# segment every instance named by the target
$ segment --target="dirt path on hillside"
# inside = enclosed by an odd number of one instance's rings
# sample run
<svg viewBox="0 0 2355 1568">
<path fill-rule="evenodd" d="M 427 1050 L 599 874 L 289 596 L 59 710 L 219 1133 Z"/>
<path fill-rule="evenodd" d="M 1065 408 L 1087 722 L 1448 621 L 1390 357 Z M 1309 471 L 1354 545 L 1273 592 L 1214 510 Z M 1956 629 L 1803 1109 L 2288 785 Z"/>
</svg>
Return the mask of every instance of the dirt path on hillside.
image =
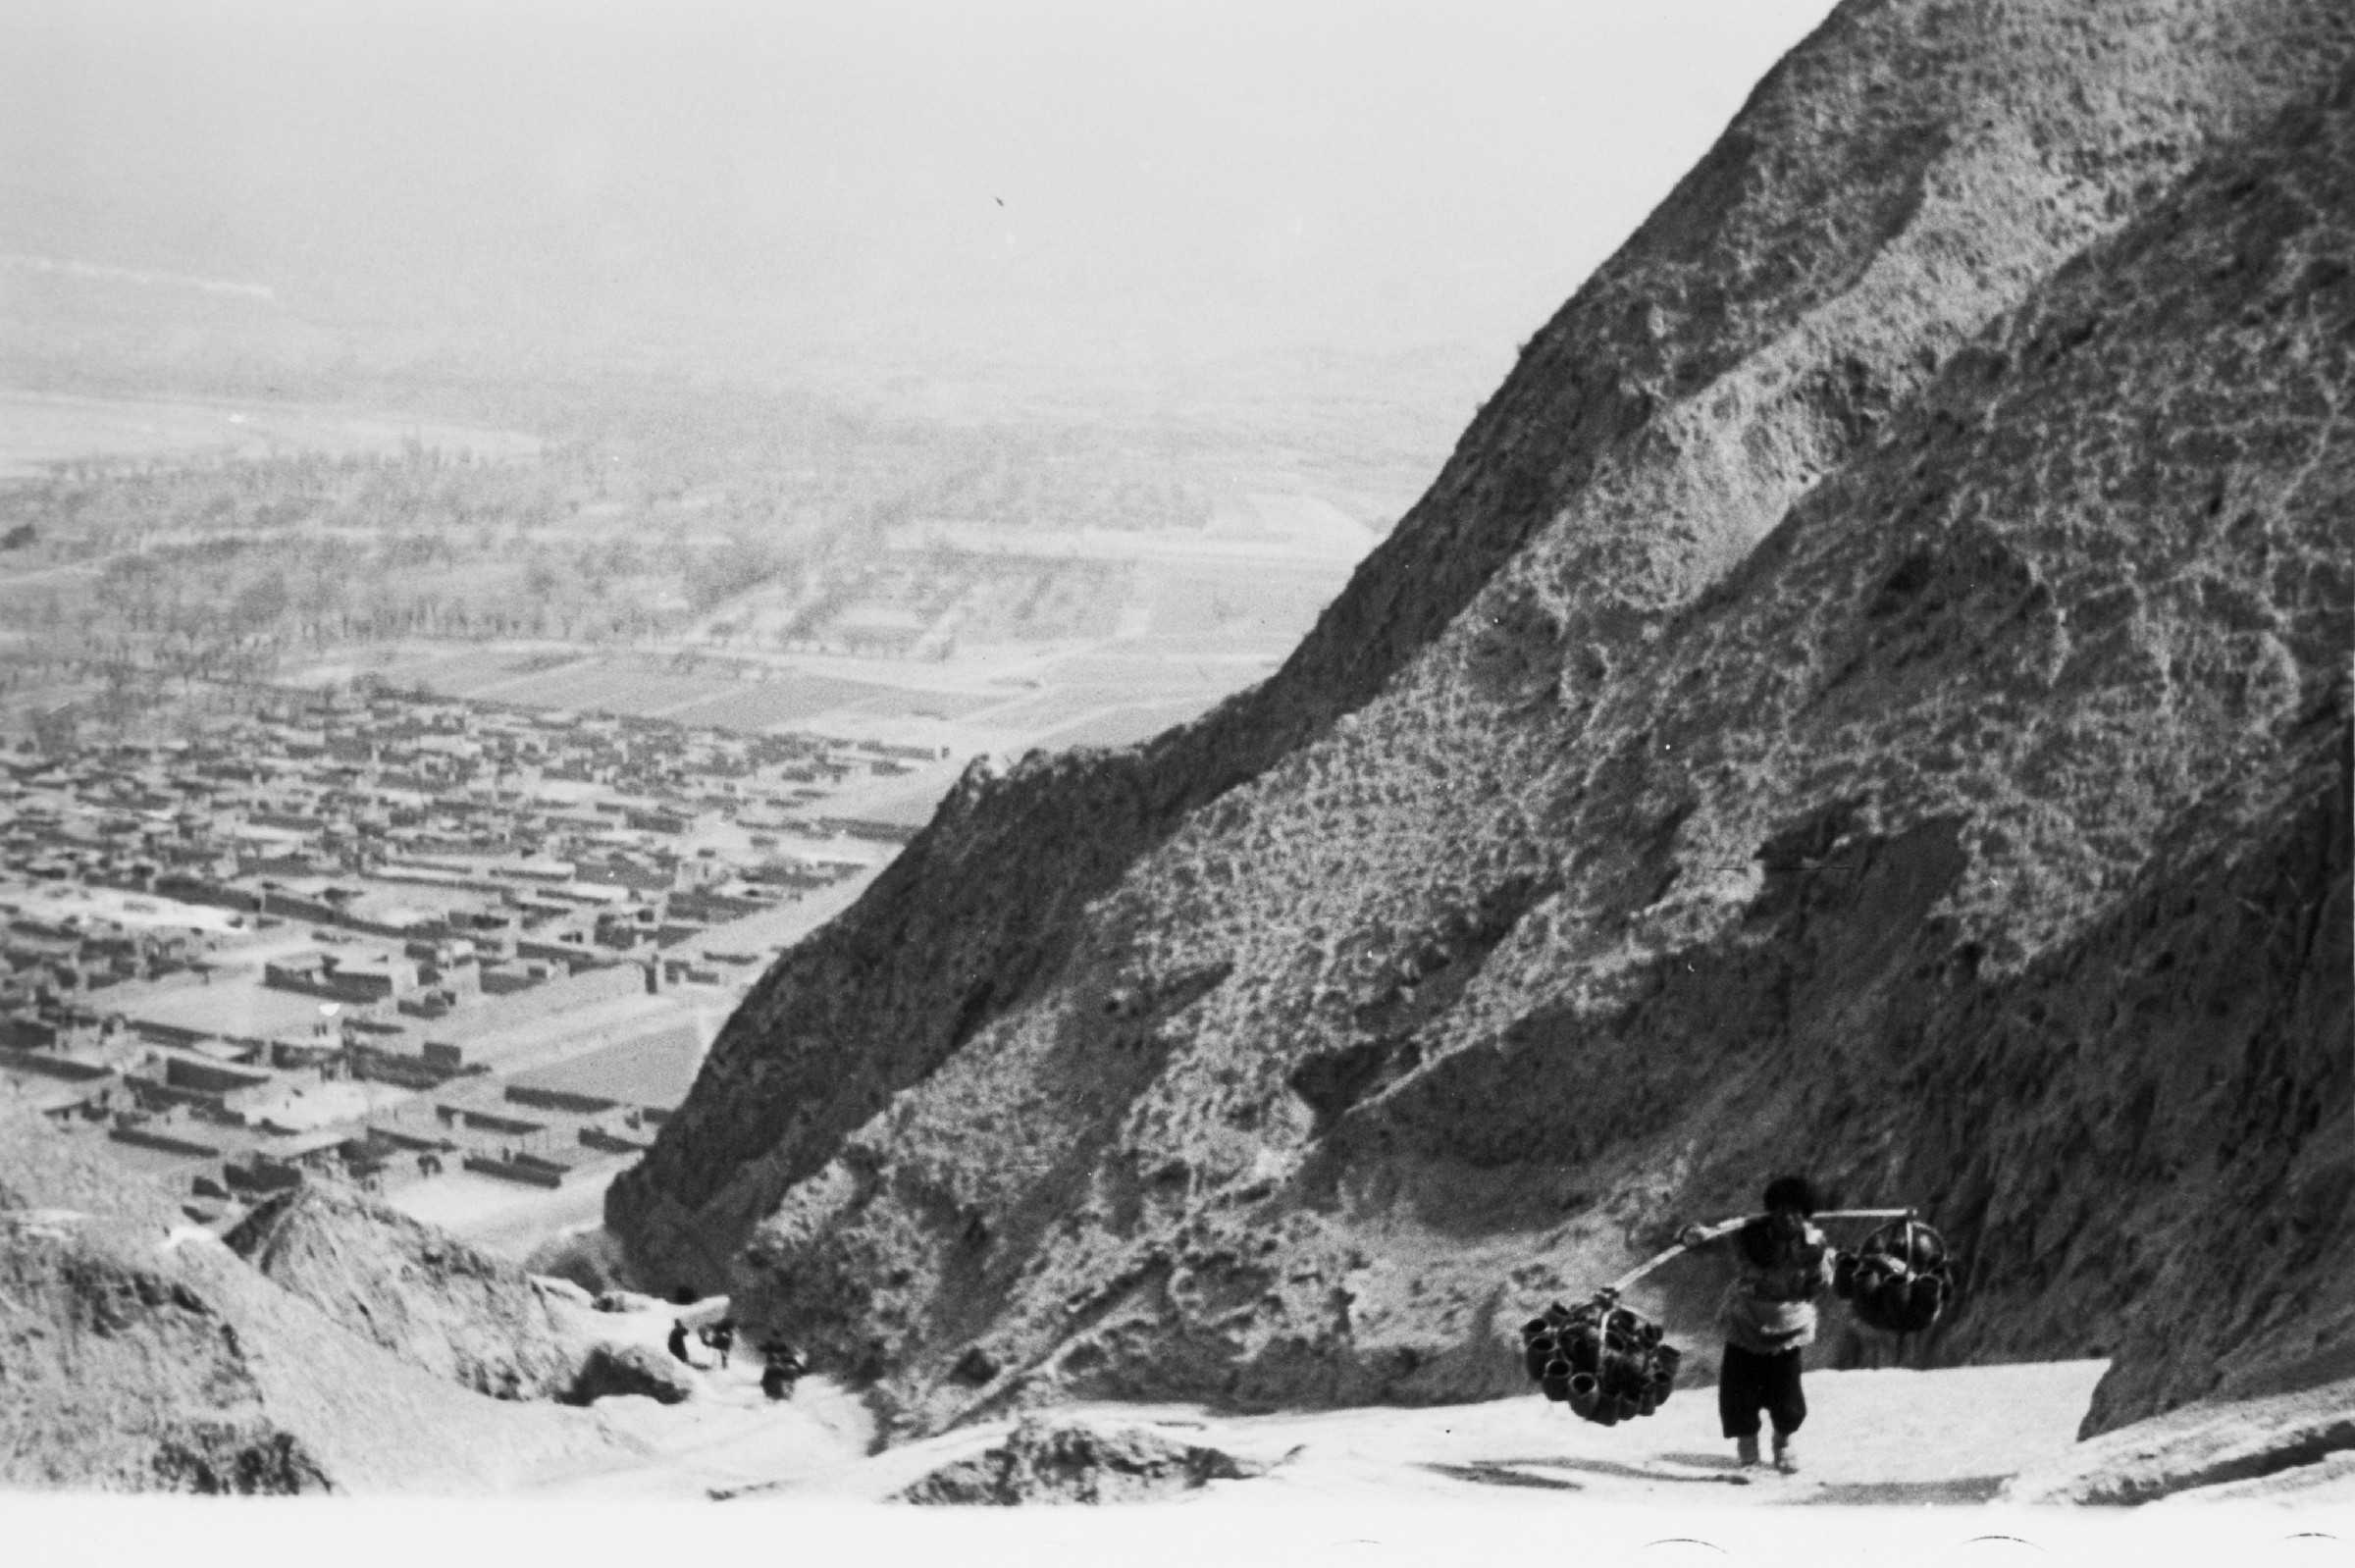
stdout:
<svg viewBox="0 0 2355 1568">
<path fill-rule="evenodd" d="M 1191 1507 L 1375 1506 L 1419 1500 L 1662 1506 L 1967 1505 L 1989 1502 L 2005 1478 L 2070 1447 L 2103 1361 L 1920 1371 L 1810 1373 L 1800 1475 L 1737 1471 L 1730 1444 L 1719 1436 L 1712 1390 L 1688 1390 L 1651 1418 L 1604 1430 L 1536 1396 L 1425 1409 L 1374 1408 L 1230 1419 L 1185 1406 L 1077 1405 L 1048 1414 L 1104 1431 L 1139 1427 L 1268 1468 L 1249 1480 L 1210 1482 Z M 701 1373 L 710 1397 L 666 1409 L 643 1400 L 605 1402 L 659 1457 L 549 1480 L 548 1490 L 677 1494 L 701 1490 L 759 1500 L 880 1502 L 936 1469 L 970 1458 L 1004 1440 L 1014 1423 L 997 1421 L 867 1457 L 865 1417 L 850 1394 L 817 1378 L 805 1383 L 792 1406 L 760 1408 L 756 1374 L 741 1363 L 730 1374 Z"/>
</svg>

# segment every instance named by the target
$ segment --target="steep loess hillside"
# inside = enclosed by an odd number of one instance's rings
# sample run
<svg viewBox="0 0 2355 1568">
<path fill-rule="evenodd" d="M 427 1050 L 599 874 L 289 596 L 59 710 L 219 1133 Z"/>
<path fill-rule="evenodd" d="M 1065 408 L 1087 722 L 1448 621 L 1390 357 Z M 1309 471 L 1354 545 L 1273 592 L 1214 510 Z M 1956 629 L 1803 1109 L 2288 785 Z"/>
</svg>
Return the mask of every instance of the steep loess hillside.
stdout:
<svg viewBox="0 0 2355 1568">
<path fill-rule="evenodd" d="M 1535 1301 L 1607 1278 L 1691 1217 L 1740 1211 L 1769 1169 L 1806 1163 L 1849 1199 L 1920 1202 L 1963 1251 L 1965 1299 L 1916 1360 L 2119 1353 L 2090 1423 L 2105 1428 L 2199 1395 L 2343 1377 L 2349 1337 L 2348 792 L 2355 215 L 2354 22 L 2333 5 L 1848 5 L 1767 78 L 1711 155 L 1530 346 L 1433 488 L 1280 674 L 1204 720 L 1136 750 L 975 771 L 868 897 L 766 976 L 608 1216 L 643 1266 L 704 1280 L 732 1265 L 739 1308 L 862 1375 L 915 1430 L 1055 1396 L 1198 1398 L 1232 1404 L 1458 1399 L 1519 1386 L 1508 1331 Z M 1699 1328 L 1714 1284 L 1700 1268 L 1664 1280 L 1672 1326 Z M 1850 1331 L 1829 1348 L 1852 1362 L 1892 1353 Z"/>
</svg>

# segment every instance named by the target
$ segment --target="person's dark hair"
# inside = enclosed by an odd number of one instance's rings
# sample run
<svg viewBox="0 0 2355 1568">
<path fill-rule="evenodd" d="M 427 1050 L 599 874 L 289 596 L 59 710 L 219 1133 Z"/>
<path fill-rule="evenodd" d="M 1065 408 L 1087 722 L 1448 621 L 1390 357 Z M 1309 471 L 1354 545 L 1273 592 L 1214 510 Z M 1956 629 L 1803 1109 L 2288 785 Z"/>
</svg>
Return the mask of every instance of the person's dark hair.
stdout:
<svg viewBox="0 0 2355 1568">
<path fill-rule="evenodd" d="M 1782 1209 L 1794 1209 L 1803 1216 L 1812 1217 L 1817 1207 L 1817 1195 L 1813 1186 L 1804 1176 L 1788 1175 L 1774 1178 L 1764 1190 L 1763 1203 L 1769 1213 Z"/>
</svg>

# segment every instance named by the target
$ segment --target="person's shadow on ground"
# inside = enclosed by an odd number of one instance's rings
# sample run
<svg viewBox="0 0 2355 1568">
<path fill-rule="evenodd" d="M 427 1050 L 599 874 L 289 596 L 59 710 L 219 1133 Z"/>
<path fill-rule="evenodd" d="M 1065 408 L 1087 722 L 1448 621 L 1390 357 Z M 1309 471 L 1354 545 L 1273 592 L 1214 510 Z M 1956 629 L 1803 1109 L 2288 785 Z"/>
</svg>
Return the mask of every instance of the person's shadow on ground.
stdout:
<svg viewBox="0 0 2355 1568">
<path fill-rule="evenodd" d="M 1734 1462 L 1725 1456 L 1661 1455 L 1661 1460 L 1675 1464 L 1691 1463 L 1712 1473 L 1696 1475 L 1612 1461 L 1556 1454 L 1475 1461 L 1468 1464 L 1425 1464 L 1421 1468 L 1457 1479 L 1491 1485 L 1584 1490 L 1574 1481 L 1527 1474 L 1534 1470 L 1568 1471 L 1634 1481 L 1701 1484 L 1719 1484 L 1733 1479 Z"/>
</svg>

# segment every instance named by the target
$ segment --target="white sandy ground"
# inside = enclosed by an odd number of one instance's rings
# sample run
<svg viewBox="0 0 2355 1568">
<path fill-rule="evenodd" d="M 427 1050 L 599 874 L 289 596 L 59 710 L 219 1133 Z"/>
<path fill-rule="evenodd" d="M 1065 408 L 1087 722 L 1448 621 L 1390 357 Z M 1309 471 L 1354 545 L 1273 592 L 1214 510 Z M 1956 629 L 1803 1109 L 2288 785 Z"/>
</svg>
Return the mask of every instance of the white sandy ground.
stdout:
<svg viewBox="0 0 2355 1568">
<path fill-rule="evenodd" d="M 1252 1417 L 1218 1416 L 1192 1406 L 1089 1404 L 1061 1407 L 1052 1416 L 1108 1428 L 1144 1427 L 1270 1467 L 1254 1479 L 1211 1483 L 1188 1506 L 1357 1506 L 1408 1499 L 1700 1506 L 1815 1503 L 1905 1505 L 1987 1502 L 2005 1477 L 2068 1450 L 2104 1362 L 2084 1361 L 1914 1372 L 1899 1370 L 1810 1374 L 1800 1476 L 1739 1471 L 1717 1426 L 1712 1390 L 1685 1390 L 1654 1416 L 1605 1430 L 1537 1396 L 1433 1408 L 1381 1407 Z M 603 1496 L 739 1496 L 748 1501 L 880 1502 L 927 1473 L 995 1445 L 1012 1430 L 1013 1419 L 994 1421 L 869 1456 L 874 1426 L 858 1400 L 826 1378 L 807 1378 L 788 1403 L 767 1402 L 759 1391 L 759 1358 L 746 1345 L 729 1368 L 697 1370 L 698 1397 L 670 1407 L 638 1396 L 599 1401 L 600 1419 L 648 1450 L 646 1456 L 545 1477 L 537 1490 Z M 685 1310 L 634 1296 L 635 1311 L 578 1314 L 589 1333 L 659 1351 L 672 1319 L 704 1323 L 725 1311 L 718 1297 Z"/>
<path fill-rule="evenodd" d="M 1272 1467 L 1263 1477 L 1210 1484 L 1192 1506 L 1366 1505 L 1419 1498 L 1434 1500 L 1598 1501 L 1678 1507 L 1830 1502 L 1871 1504 L 1972 1503 L 1988 1500 L 2002 1478 L 2069 1446 L 2101 1362 L 1926 1372 L 1863 1372 L 1810 1376 L 1810 1421 L 1803 1433 L 1804 1473 L 1794 1478 L 1754 1471 L 1746 1483 L 1716 1426 L 1712 1395 L 1704 1390 L 1678 1397 L 1653 1418 L 1607 1429 L 1586 1423 L 1538 1397 L 1421 1409 L 1377 1408 L 1246 1418 L 1219 1417 L 1186 1406 L 1074 1406 L 1055 1414 L 1109 1427 L 1143 1426 Z M 878 1501 L 932 1471 L 997 1444 L 1013 1426 L 1002 1420 L 867 1457 L 855 1454 L 776 1480 L 754 1496 Z M 734 1450 L 715 1442 L 699 1450 L 704 1463 L 733 1462 Z M 821 1410 L 834 1391 L 810 1385 L 802 1394 Z"/>
<path fill-rule="evenodd" d="M 1810 1373 L 1803 1475 L 1736 1481 L 1730 1446 L 1718 1435 L 1711 1390 L 1686 1390 L 1654 1417 L 1604 1430 L 1536 1396 L 1426 1409 L 1378 1408 L 1236 1418 L 1181 1406 L 1078 1405 L 1048 1413 L 1109 1429 L 1140 1426 L 1272 1467 L 1254 1479 L 1217 1482 L 1173 1503 L 1117 1508 L 932 1509 L 876 1506 L 920 1477 L 1000 1443 L 1014 1425 L 1002 1420 L 871 1455 L 873 1427 L 857 1399 L 826 1378 L 808 1378 L 783 1405 L 759 1397 L 756 1360 L 740 1356 L 728 1371 L 698 1371 L 699 1396 L 675 1407 L 634 1397 L 600 1401 L 600 1420 L 645 1447 L 645 1457 L 544 1475 L 506 1515 L 482 1514 L 539 1552 L 574 1539 L 601 1560 L 643 1560 L 647 1547 L 807 1561 L 1148 1564 L 1536 1562 L 1965 1562 L 2229 1560 L 2233 1568 L 2347 1561 L 2355 1508 L 2224 1503 L 2209 1509 L 2073 1510 L 1989 1503 L 2000 1479 L 2067 1451 L 2103 1363 L 2090 1361 L 1944 1370 Z M 675 1315 L 697 1323 L 725 1310 L 717 1299 L 683 1310 L 640 1297 L 639 1311 L 598 1315 L 610 1334 L 655 1347 Z M 717 1509 L 643 1508 L 648 1502 L 732 1498 Z"/>
<path fill-rule="evenodd" d="M 1717 1427 L 1713 1389 L 1685 1390 L 1653 1417 L 1602 1429 L 1539 1396 L 1426 1408 L 1379 1407 L 1251 1417 L 1217 1415 L 1195 1406 L 1098 1403 L 1062 1406 L 1041 1414 L 1108 1432 L 1140 1427 L 1179 1442 L 1216 1448 L 1264 1471 L 1247 1479 L 1216 1482 L 1181 1499 L 1191 1509 L 1352 1510 L 1411 1503 L 1586 1508 L 1596 1505 L 1677 1511 L 1803 1504 L 1912 1509 L 1995 1503 L 2004 1481 L 2024 1471 L 2048 1473 L 2078 1449 L 2075 1430 L 2107 1363 L 2091 1360 L 1949 1369 L 1810 1372 L 1799 1474 L 1740 1468 Z M 828 1378 L 810 1377 L 781 1404 L 759 1393 L 758 1355 L 748 1343 L 724 1370 L 707 1348 L 691 1342 L 695 1398 L 668 1407 L 643 1397 L 609 1397 L 593 1407 L 601 1425 L 622 1441 L 598 1460 L 541 1473 L 526 1491 L 565 1496 L 720 1498 L 756 1505 L 878 1504 L 934 1471 L 1003 1442 L 1016 1423 L 1011 1416 L 873 1454 L 875 1425 L 861 1400 Z M 662 1354 L 670 1323 L 708 1324 L 728 1310 L 723 1296 L 683 1308 L 632 1294 L 627 1312 L 593 1312 L 581 1292 L 562 1286 L 562 1310 L 584 1334 Z M 2220 1503 L 2266 1498 L 2296 1506 L 2355 1504 L 2355 1467 L 2341 1460 L 2301 1470 L 2297 1487 L 2224 1487 L 2208 1494 Z"/>
<path fill-rule="evenodd" d="M 176 1568 L 241 1568 L 332 1558 L 341 1568 L 416 1568 L 420 1564 L 764 1564 L 952 1565 L 956 1568 L 1347 1568 L 1501 1563 L 1538 1568 L 1612 1563 L 1647 1565 L 1968 1565 L 2220 1563 L 2236 1568 L 2342 1568 L 2355 1519 L 2320 1531 L 2277 1510 L 2210 1510 L 2186 1519 L 2146 1510 L 1736 1509 L 1698 1514 L 1596 1502 L 1568 1509 L 1501 1502 L 1435 1504 L 1412 1498 L 1354 1508 L 945 1509 L 820 1504 L 759 1508 L 583 1497 L 465 1504 L 328 1500 L 244 1503 L 207 1498 L 6 1498 L 3 1520 L 26 1561 L 71 1566 L 168 1561 Z"/>
<path fill-rule="evenodd" d="M 474 1503 L 350 1501 L 255 1505 L 108 1498 L 102 1509 L 55 1499 L 0 1497 L 0 1538 L 42 1564 L 165 1559 L 182 1568 L 294 1560 L 331 1542 L 341 1563 L 517 1560 L 676 1562 L 751 1551 L 764 1560 L 891 1562 L 1156 1564 L 1438 1562 L 1474 1560 L 1696 1562 L 2229 1561 L 2230 1568 L 2348 1561 L 2355 1525 L 2346 1460 L 2317 1465 L 2319 1488 L 2235 1503 L 2240 1488 L 2216 1488 L 2212 1506 L 2078 1510 L 1988 1503 L 2002 1479 L 2067 1454 L 2102 1362 L 1809 1374 L 1803 1475 L 1738 1480 L 1707 1389 L 1684 1390 L 1654 1417 L 1604 1430 L 1532 1394 L 1478 1404 L 1230 1417 L 1180 1405 L 1075 1405 L 1044 1414 L 1108 1430 L 1141 1427 L 1269 1467 L 1262 1476 L 1215 1483 L 1173 1503 L 1116 1508 L 933 1509 L 876 1506 L 921 1477 L 998 1444 L 1014 1426 L 1008 1419 L 873 1454 L 874 1424 L 860 1399 L 826 1378 L 808 1378 L 786 1403 L 765 1400 L 751 1345 L 724 1371 L 697 1344 L 694 1398 L 675 1406 L 617 1396 L 579 1413 L 613 1439 L 508 1454 L 497 1498 Z M 636 1295 L 628 1312 L 596 1313 L 576 1288 L 551 1284 L 561 1312 L 586 1333 L 660 1353 L 671 1322 L 706 1323 L 726 1312 L 724 1297 L 683 1308 Z M 210 1242 L 194 1231 L 163 1245 Z"/>
<path fill-rule="evenodd" d="M 441 1176 L 404 1184 L 386 1194 L 383 1200 L 393 1209 L 457 1236 L 507 1262 L 521 1262 L 550 1237 L 594 1228 L 602 1224 L 604 1195 L 616 1175 L 630 1163 L 630 1156 L 617 1155 L 583 1165 L 552 1189 L 482 1175 L 453 1167 Z"/>
<path fill-rule="evenodd" d="M 1232 1418 L 1178 1406 L 1073 1405 L 1050 1414 L 1111 1428 L 1141 1426 L 1273 1466 L 1263 1477 L 1212 1484 L 1175 1503 L 1109 1508 L 943 1509 L 876 1505 L 921 1476 L 998 1443 L 1013 1425 L 1003 1420 L 877 1454 L 864 1406 L 827 1378 L 805 1379 L 789 1402 L 765 1401 L 750 1347 L 727 1368 L 696 1371 L 697 1396 L 675 1407 L 633 1396 L 599 1401 L 593 1418 L 621 1440 L 600 1458 L 537 1472 L 517 1496 L 469 1502 L 340 1500 L 241 1505 L 210 1499 L 0 1497 L 0 1530 L 26 1561 L 73 1565 L 155 1560 L 191 1568 L 310 1560 L 326 1546 L 345 1568 L 426 1562 L 696 1563 L 711 1561 L 1004 1564 L 1139 1568 L 1469 1563 L 1965 1563 L 2227 1561 L 2231 1568 L 2347 1563 L 2355 1508 L 2224 1503 L 2211 1508 L 2078 1509 L 1926 1505 L 1981 1502 L 1999 1478 L 2067 1449 L 2102 1363 L 1809 1374 L 1805 1475 L 1736 1485 L 1709 1390 L 1686 1390 L 1654 1417 L 1604 1430 L 1532 1395 L 1481 1404 Z M 703 1323 L 726 1310 L 719 1297 L 684 1309 L 637 1296 L 630 1312 L 599 1314 L 569 1298 L 561 1308 L 606 1338 L 659 1349 L 673 1318 Z"/>
</svg>

